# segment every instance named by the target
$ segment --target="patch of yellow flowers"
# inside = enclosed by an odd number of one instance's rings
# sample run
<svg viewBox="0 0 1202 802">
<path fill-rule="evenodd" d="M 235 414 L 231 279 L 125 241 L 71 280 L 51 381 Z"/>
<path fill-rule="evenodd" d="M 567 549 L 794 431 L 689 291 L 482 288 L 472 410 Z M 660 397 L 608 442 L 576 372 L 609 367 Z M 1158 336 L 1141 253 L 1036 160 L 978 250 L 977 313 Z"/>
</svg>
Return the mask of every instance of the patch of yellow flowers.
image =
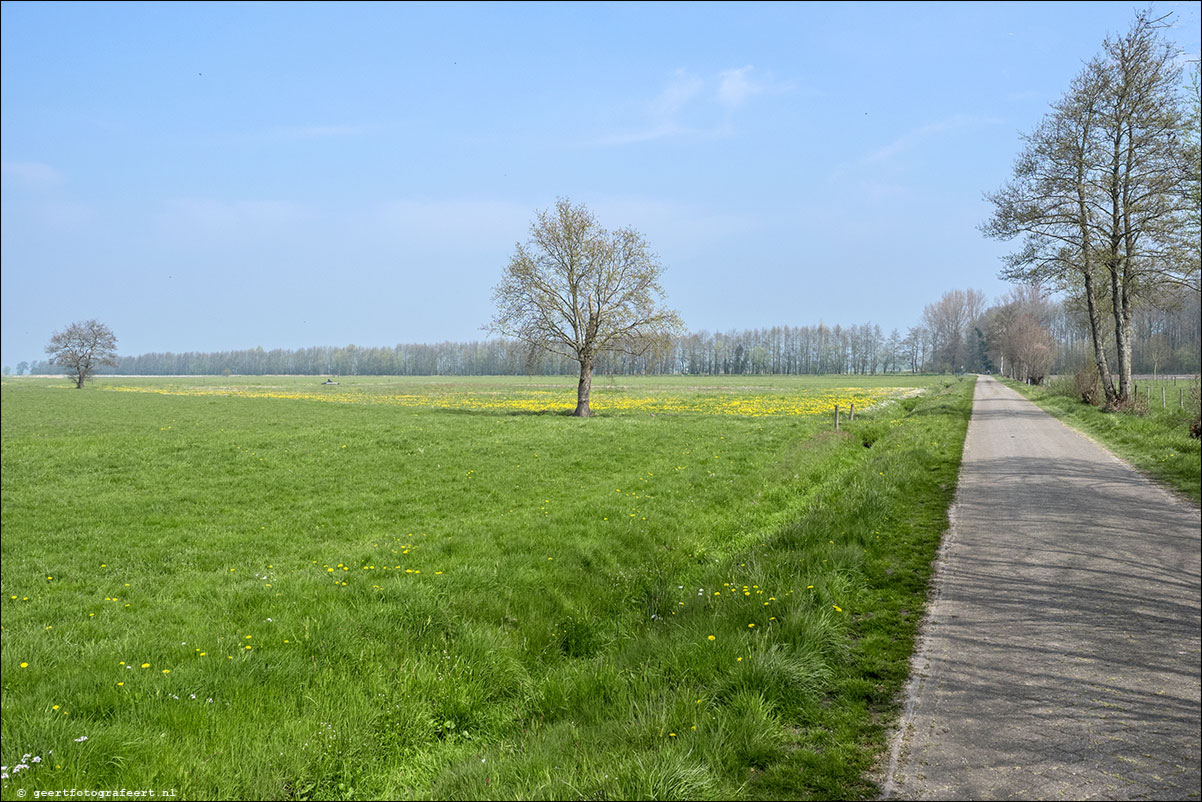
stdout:
<svg viewBox="0 0 1202 802">
<path fill-rule="evenodd" d="M 835 405 L 846 411 L 852 404 L 860 411 L 913 391 L 909 388 L 885 387 L 841 387 L 777 393 L 729 393 L 628 395 L 624 393 L 594 393 L 591 405 L 596 413 L 626 413 L 730 415 L 757 417 L 831 414 Z M 331 403 L 381 405 L 416 408 L 476 410 L 506 412 L 560 412 L 574 408 L 574 396 L 571 392 L 543 390 L 513 390 L 502 392 L 454 392 L 433 390 L 426 393 L 393 393 L 352 391 L 312 392 L 222 387 L 198 388 L 166 388 L 112 385 L 105 390 L 185 396 L 213 396 L 317 401 Z"/>
</svg>

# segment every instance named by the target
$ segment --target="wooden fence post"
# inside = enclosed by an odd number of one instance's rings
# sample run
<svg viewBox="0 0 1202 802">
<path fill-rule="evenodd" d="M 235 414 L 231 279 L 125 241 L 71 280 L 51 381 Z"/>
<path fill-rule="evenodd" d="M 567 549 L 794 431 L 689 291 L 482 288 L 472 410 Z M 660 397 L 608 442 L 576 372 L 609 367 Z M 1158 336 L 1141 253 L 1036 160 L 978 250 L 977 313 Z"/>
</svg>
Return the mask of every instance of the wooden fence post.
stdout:
<svg viewBox="0 0 1202 802">
<path fill-rule="evenodd" d="M 1182 409 L 1184 408 L 1184 389 L 1182 386 L 1179 390 L 1179 408 Z"/>
<path fill-rule="evenodd" d="M 835 403 L 834 410 L 835 431 L 839 431 L 839 405 Z"/>
<path fill-rule="evenodd" d="M 1166 400 L 1166 388 L 1162 385 L 1162 409 L 1167 407 Z"/>
<path fill-rule="evenodd" d="M 849 423 L 854 421 L 854 414 L 855 410 L 854 403 L 851 403 L 849 413 Z"/>
</svg>

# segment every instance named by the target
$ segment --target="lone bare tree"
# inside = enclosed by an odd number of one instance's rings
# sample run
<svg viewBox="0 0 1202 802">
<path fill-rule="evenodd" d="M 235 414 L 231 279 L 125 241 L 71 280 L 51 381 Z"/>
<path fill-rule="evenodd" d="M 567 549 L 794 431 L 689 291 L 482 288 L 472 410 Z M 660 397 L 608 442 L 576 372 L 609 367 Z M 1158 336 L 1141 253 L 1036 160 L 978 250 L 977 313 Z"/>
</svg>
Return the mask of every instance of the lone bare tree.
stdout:
<svg viewBox="0 0 1202 802">
<path fill-rule="evenodd" d="M 577 360 L 581 366 L 574 416 L 590 417 L 591 378 L 598 354 L 609 351 L 641 356 L 684 330 L 679 314 L 661 306 L 663 290 L 659 280 L 664 270 L 640 233 L 629 227 L 610 232 L 600 226 L 588 208 L 560 198 L 552 210 L 541 211 L 531 226 L 529 242 L 518 244 L 500 283 L 493 289 L 497 310 L 489 330 L 521 341 L 534 350 L 543 350 Z"/>
<path fill-rule="evenodd" d="M 91 377 L 100 365 L 117 365 L 116 338 L 110 327 L 93 319 L 83 322 L 73 323 L 63 331 L 55 332 L 45 350 L 51 362 L 64 368 L 76 381 L 76 388 L 82 388 L 85 381 Z"/>
</svg>

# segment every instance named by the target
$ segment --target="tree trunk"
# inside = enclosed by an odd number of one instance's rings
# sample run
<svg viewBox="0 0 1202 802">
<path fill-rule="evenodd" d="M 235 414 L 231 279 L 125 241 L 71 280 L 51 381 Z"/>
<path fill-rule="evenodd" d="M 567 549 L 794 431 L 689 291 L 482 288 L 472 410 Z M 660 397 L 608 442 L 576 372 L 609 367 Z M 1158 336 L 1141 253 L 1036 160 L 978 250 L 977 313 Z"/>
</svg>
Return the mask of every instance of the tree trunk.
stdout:
<svg viewBox="0 0 1202 802">
<path fill-rule="evenodd" d="M 82 389 L 83 387 L 86 376 L 85 372 L 80 369 L 77 373 L 76 382 L 77 380 L 76 389 Z"/>
<path fill-rule="evenodd" d="M 1117 397 L 1120 403 L 1126 403 L 1132 400 L 1131 372 L 1131 360 L 1130 325 L 1127 311 L 1124 307 L 1128 305 L 1124 278 L 1120 274 L 1118 264 L 1110 267 L 1113 314 L 1115 325 L 1115 339 L 1119 384 Z"/>
<path fill-rule="evenodd" d="M 1094 351 L 1095 362 L 1107 405 L 1113 405 L 1117 398 L 1105 351 L 1105 344 L 1101 324 L 1101 314 L 1097 308 L 1094 284 L 1094 272 L 1091 234 L 1088 222 L 1090 218 L 1086 193 L 1086 171 L 1084 155 L 1088 133 L 1086 133 L 1076 160 L 1078 217 L 1080 228 L 1080 248 L 1081 268 L 1084 280 L 1091 339 Z"/>
<path fill-rule="evenodd" d="M 1101 316 L 1097 308 L 1094 291 L 1092 271 L 1086 270 L 1084 274 L 1087 306 L 1092 344 L 1094 349 L 1095 361 L 1106 399 L 1109 404 L 1113 403 L 1117 398 L 1105 353 L 1104 340 L 1101 330 Z"/>
<path fill-rule="evenodd" d="M 577 405 L 573 415 L 577 417 L 591 417 L 590 403 L 591 381 L 593 369 L 593 361 L 592 356 L 580 359 L 581 368 L 577 394 L 578 398 Z"/>
</svg>

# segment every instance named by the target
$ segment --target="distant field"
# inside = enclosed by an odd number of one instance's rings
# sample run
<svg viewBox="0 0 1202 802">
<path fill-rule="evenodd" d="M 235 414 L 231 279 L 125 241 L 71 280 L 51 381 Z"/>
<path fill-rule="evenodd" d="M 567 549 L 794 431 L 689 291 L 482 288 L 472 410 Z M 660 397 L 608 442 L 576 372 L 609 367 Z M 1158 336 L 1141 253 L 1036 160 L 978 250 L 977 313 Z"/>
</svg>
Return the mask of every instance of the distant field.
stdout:
<svg viewBox="0 0 1202 802">
<path fill-rule="evenodd" d="M 96 385 L 111 391 L 159 393 L 169 395 L 208 395 L 305 400 L 339 403 L 378 404 L 419 408 L 522 413 L 560 413 L 574 410 L 576 381 L 573 377 L 355 377 L 339 379 L 337 384 L 327 385 L 317 377 L 253 377 L 197 378 L 103 378 Z M 904 376 L 760 377 L 599 377 L 594 379 L 592 408 L 599 415 L 626 413 L 768 415 L 804 415 L 828 413 L 839 403 L 846 414 L 850 404 L 862 409 L 905 393 L 905 389 L 929 386 L 933 378 Z"/>
<path fill-rule="evenodd" d="M 870 770 L 898 690 L 958 465 L 972 383 L 934 377 L 596 378 L 593 420 L 571 419 L 575 382 L 571 378 L 347 379 L 326 387 L 315 377 L 102 378 L 80 392 L 59 381 L 28 378 L 3 381 L 2 704 L 4 799 L 21 789 L 174 788 L 181 798 L 683 798 L 872 796 Z M 857 405 L 856 420 L 835 434 L 829 412 L 834 403 Z"/>
<path fill-rule="evenodd" d="M 1140 401 L 1144 402 L 1151 413 L 1156 414 L 1166 411 L 1170 413 L 1180 409 L 1197 411 L 1199 404 L 1199 388 L 1198 377 L 1138 377 L 1134 379 L 1135 390 Z"/>
</svg>

